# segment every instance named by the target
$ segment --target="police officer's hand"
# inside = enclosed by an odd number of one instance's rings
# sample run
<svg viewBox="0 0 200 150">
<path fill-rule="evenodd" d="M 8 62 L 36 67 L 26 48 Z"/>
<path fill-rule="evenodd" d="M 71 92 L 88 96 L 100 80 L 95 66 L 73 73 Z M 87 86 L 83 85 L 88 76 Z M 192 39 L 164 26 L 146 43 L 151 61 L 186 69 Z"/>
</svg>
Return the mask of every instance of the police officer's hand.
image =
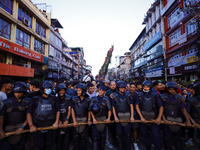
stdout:
<svg viewBox="0 0 200 150">
<path fill-rule="evenodd" d="M 119 120 L 117 117 L 113 120 L 115 120 L 115 122 L 117 122 L 118 124 Z"/>
<path fill-rule="evenodd" d="M 142 123 L 147 123 L 147 120 L 146 122 L 145 118 L 142 117 L 141 120 Z"/>
<path fill-rule="evenodd" d="M 93 124 L 92 123 L 91 120 L 88 120 L 88 124 L 89 126 Z"/>
<path fill-rule="evenodd" d="M 34 125 L 30 127 L 30 132 L 36 132 L 37 130 L 37 129 Z"/>
<path fill-rule="evenodd" d="M 23 130 L 23 128 L 20 128 L 16 130 L 15 135 L 21 134 Z"/>
<path fill-rule="evenodd" d="M 59 119 L 59 122 L 58 127 L 61 128 L 63 127 L 63 125 L 61 121 Z"/>
<path fill-rule="evenodd" d="M 131 123 L 135 123 L 133 122 L 135 121 L 133 117 L 131 117 L 130 120 Z"/>
<path fill-rule="evenodd" d="M 192 125 L 190 121 L 186 121 L 185 123 L 187 127 L 191 127 Z"/>
<path fill-rule="evenodd" d="M 55 122 L 52 126 L 54 131 L 55 130 L 58 128 L 58 122 Z"/>
<path fill-rule="evenodd" d="M 73 125 L 75 126 L 73 127 L 78 127 L 78 125 L 77 121 L 74 121 Z"/>
<path fill-rule="evenodd" d="M 95 118 L 93 121 L 93 124 L 98 124 L 98 122 Z"/>
<path fill-rule="evenodd" d="M 164 121 L 164 124 L 169 125 L 170 123 L 171 122 L 166 119 L 162 120 Z"/>
<path fill-rule="evenodd" d="M 160 125 L 161 121 L 161 118 L 156 118 L 155 123 L 155 124 Z"/>
<path fill-rule="evenodd" d="M 4 130 L 0 130 L 0 140 L 4 138 L 5 138 L 5 134 Z"/>
<path fill-rule="evenodd" d="M 105 121 L 103 122 L 110 123 L 110 119 L 105 119 L 107 120 L 103 120 Z"/>
<path fill-rule="evenodd" d="M 68 120 L 66 120 L 63 125 L 66 129 L 68 126 Z"/>
</svg>

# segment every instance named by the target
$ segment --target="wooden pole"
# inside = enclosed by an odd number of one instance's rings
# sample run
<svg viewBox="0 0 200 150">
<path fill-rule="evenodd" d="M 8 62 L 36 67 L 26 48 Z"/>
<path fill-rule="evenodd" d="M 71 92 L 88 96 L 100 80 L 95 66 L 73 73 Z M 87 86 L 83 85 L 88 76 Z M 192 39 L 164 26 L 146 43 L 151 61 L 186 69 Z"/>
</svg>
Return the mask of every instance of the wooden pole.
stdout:
<svg viewBox="0 0 200 150">
<path fill-rule="evenodd" d="M 37 131 L 51 130 L 54 128 L 51 126 L 47 127 L 41 127 L 37 128 Z M 170 122 L 169 126 L 170 125 L 178 125 L 184 127 L 186 127 L 186 124 L 174 122 Z M 8 132 L 10 133 L 5 133 L 5 137 L 12 136 L 10 135 L 15 135 L 15 132 Z M 78 123 L 78 126 L 86 125 L 89 123 Z M 25 133 L 30 132 L 30 129 L 26 129 L 28 130 L 23 130 L 22 133 Z M 142 123 L 142 121 L 140 120 L 135 120 L 134 123 Z M 148 121 L 145 123 L 155 123 L 155 120 L 150 120 L 152 121 Z M 130 120 L 120 120 L 120 122 L 130 122 Z M 69 124 L 68 123 L 68 127 L 73 127 L 73 123 Z M 98 122 L 98 124 L 103 124 L 107 122 L 102 121 L 104 122 Z M 165 124 L 164 121 L 161 121 L 161 124 Z M 115 121 L 110 121 L 110 123 L 115 123 Z M 195 125 L 190 126 L 193 128 L 195 128 Z M 64 127 L 58 127 L 61 128 L 66 128 Z"/>
</svg>

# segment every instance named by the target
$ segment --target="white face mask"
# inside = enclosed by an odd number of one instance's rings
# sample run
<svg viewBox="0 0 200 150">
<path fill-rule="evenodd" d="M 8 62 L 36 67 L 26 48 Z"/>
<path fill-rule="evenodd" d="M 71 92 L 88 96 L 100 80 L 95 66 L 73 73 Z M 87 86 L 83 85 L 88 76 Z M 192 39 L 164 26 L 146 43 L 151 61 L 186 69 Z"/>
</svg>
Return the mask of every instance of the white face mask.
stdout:
<svg viewBox="0 0 200 150">
<path fill-rule="evenodd" d="M 145 91 L 143 88 L 143 92 L 148 93 L 150 91 Z"/>
<path fill-rule="evenodd" d="M 45 93 L 45 94 L 50 95 L 52 91 L 50 88 L 48 89 L 44 89 L 46 90 Z"/>
</svg>

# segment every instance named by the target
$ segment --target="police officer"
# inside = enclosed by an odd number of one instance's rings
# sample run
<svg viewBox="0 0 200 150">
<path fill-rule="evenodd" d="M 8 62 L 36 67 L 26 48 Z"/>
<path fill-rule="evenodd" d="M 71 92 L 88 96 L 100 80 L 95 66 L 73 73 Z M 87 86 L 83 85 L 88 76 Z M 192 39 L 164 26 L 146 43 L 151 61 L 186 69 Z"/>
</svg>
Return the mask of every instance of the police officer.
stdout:
<svg viewBox="0 0 200 150">
<path fill-rule="evenodd" d="M 110 123 L 111 112 L 112 108 L 111 104 L 109 100 L 109 97 L 103 95 L 106 93 L 106 87 L 102 86 L 99 91 L 99 96 L 95 97 L 92 97 L 90 103 L 89 110 L 91 113 L 93 119 L 93 123 L 94 123 L 91 127 L 92 131 L 93 143 L 93 150 L 99 150 L 97 149 L 103 150 L 105 149 L 106 135 L 107 128 L 106 124 L 98 124 L 96 123 L 105 121 L 106 123 Z"/>
<path fill-rule="evenodd" d="M 123 147 L 127 150 L 131 150 L 130 145 L 131 128 L 131 124 L 129 123 L 132 122 L 133 124 L 134 120 L 133 113 L 134 113 L 132 101 L 130 101 L 129 96 L 129 94 L 125 93 L 126 83 L 123 81 L 119 81 L 118 84 L 118 91 L 117 93 L 113 93 L 112 106 L 113 113 L 116 124 L 117 142 L 118 146 L 118 150 L 122 150 L 123 148 Z M 120 124 L 120 120 L 131 120 L 129 122 L 121 123 Z M 124 139 L 123 138 L 124 135 Z M 124 140 L 124 142 L 122 141 Z"/>
<path fill-rule="evenodd" d="M 198 137 L 200 137 L 200 82 L 195 84 L 194 83 L 193 89 L 194 87 L 195 94 L 193 93 L 194 95 L 191 97 L 187 98 L 186 103 L 186 108 L 190 119 L 193 123 L 198 129 L 197 128 L 198 133 Z M 191 117 L 190 115 L 191 113 Z"/>
<path fill-rule="evenodd" d="M 25 144 L 27 140 L 27 134 L 21 134 L 27 124 L 26 113 L 27 108 L 29 103 L 31 99 L 25 97 L 26 91 L 26 84 L 22 82 L 18 82 L 14 84 L 13 93 L 14 91 L 14 96 L 4 101 L 4 105 L 0 113 L 0 139 L 3 139 L 2 143 L 2 147 L 0 147 L 1 150 L 14 150 L 12 149 L 19 150 L 24 150 L 25 148 Z M 4 139 L 4 131 L 7 132 L 15 132 L 15 135 L 13 135 Z"/>
<path fill-rule="evenodd" d="M 62 83 L 61 83 L 57 85 L 58 100 L 59 100 L 61 110 L 60 111 L 60 117 L 59 124 L 59 128 L 63 128 L 62 129 L 58 129 L 57 132 L 57 150 L 69 150 L 69 136 L 70 132 L 68 127 L 67 129 L 68 124 L 69 116 L 70 118 L 71 101 L 71 96 L 67 95 L 66 92 L 66 84 Z"/>
<path fill-rule="evenodd" d="M 143 87 L 143 92 L 139 92 L 136 101 L 136 108 L 137 112 L 139 115 L 142 122 L 140 125 L 141 132 L 144 140 L 145 145 L 147 150 L 151 150 L 148 128 L 150 128 L 153 137 L 154 147 L 155 145 L 155 150 L 161 150 L 160 133 L 158 124 L 159 125 L 160 125 L 161 119 L 163 112 L 163 104 L 157 93 L 153 92 L 151 92 L 152 83 L 149 81 L 147 80 L 142 83 Z M 149 124 L 145 124 L 148 122 L 146 121 L 154 120 L 155 118 L 155 123 Z"/>
<path fill-rule="evenodd" d="M 86 141 L 88 134 L 88 127 L 89 126 L 85 125 L 78 126 L 78 123 L 87 123 L 87 121 L 90 126 L 91 124 L 91 116 L 90 116 L 88 111 L 89 107 L 89 104 L 90 100 L 86 94 L 86 92 L 87 88 L 85 84 L 81 83 L 80 83 L 75 86 L 79 89 L 77 89 L 77 96 L 73 96 L 72 98 L 71 111 L 74 127 L 72 130 L 73 138 L 73 149 L 76 150 L 86 150 Z"/>
<path fill-rule="evenodd" d="M 51 94 L 53 85 L 54 86 L 52 81 L 44 81 L 42 85 L 41 90 L 42 95 L 36 96 L 32 98 L 31 102 L 27 111 L 27 118 L 30 129 L 30 132 L 35 132 L 33 135 L 33 150 L 38 150 L 46 148 L 46 149 L 50 149 L 50 150 L 55 148 L 55 134 L 54 130 L 38 131 L 37 133 L 37 127 L 45 127 L 50 126 L 54 127 L 52 128 L 57 130 L 59 121 L 60 113 L 60 105 L 56 97 L 52 95 Z"/>
<path fill-rule="evenodd" d="M 176 83 L 174 82 L 168 82 L 166 85 L 167 92 L 166 94 L 162 94 L 160 95 L 163 101 L 164 105 L 164 114 L 162 115 L 163 121 L 166 123 L 163 126 L 164 141 L 165 147 L 166 150 L 170 150 L 172 149 L 171 140 L 172 136 L 174 136 L 175 142 L 174 142 L 176 150 L 181 150 L 182 148 L 181 128 L 180 126 L 174 125 L 169 125 L 170 123 L 170 121 L 182 123 L 182 115 L 184 115 L 186 119 L 186 125 L 189 126 L 191 125 L 188 115 L 187 115 L 184 99 L 181 95 L 176 94 L 177 88 L 178 88 Z"/>
</svg>

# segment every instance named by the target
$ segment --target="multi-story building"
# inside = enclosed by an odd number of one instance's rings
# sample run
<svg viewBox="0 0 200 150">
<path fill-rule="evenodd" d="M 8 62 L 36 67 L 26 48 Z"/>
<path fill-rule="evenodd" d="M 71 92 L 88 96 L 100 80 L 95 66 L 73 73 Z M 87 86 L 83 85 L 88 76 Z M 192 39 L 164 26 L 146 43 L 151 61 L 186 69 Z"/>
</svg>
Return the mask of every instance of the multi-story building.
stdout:
<svg viewBox="0 0 200 150">
<path fill-rule="evenodd" d="M 164 6 L 161 12 L 162 17 L 163 15 L 165 27 L 166 45 L 167 69 L 168 67 L 167 72 L 169 80 L 180 80 L 191 81 L 194 79 L 199 79 L 200 77 L 199 73 L 198 64 L 197 66 L 199 60 L 197 56 L 196 56 L 198 49 L 196 45 L 197 45 L 197 32 L 198 24 L 197 19 L 192 7 L 189 7 L 192 9 L 188 9 L 188 5 L 191 4 L 191 6 L 195 6 L 196 4 L 200 2 L 200 0 L 164 0 L 162 1 Z"/>
<path fill-rule="evenodd" d="M 133 43 L 129 49 L 131 53 L 130 55 L 131 57 L 131 67 L 129 72 L 130 72 L 131 77 L 135 78 L 139 78 L 145 75 L 145 71 L 144 73 L 146 66 L 146 58 L 144 56 L 145 52 L 144 51 L 144 45 L 146 42 L 145 33 L 146 35 L 146 28 L 144 28 L 136 39 Z"/>
<path fill-rule="evenodd" d="M 120 56 L 119 59 L 119 65 L 117 67 L 117 74 L 118 78 L 123 79 L 127 79 L 125 78 L 129 77 L 129 71 L 131 67 L 131 61 L 130 52 L 127 52 L 123 55 L 125 56 Z"/>
<path fill-rule="evenodd" d="M 77 65 L 72 68 L 75 68 L 78 72 L 75 74 L 78 75 L 80 77 L 84 75 L 86 71 L 86 61 L 84 59 L 84 51 L 82 47 L 72 47 L 68 49 L 69 54 L 73 57 L 73 59 L 77 61 L 78 63 Z"/>
<path fill-rule="evenodd" d="M 147 65 L 145 69 L 145 74 L 146 78 L 157 79 L 164 79 L 162 78 L 166 75 L 161 72 L 165 69 L 165 67 L 163 62 L 165 62 L 165 55 L 164 38 L 162 37 L 163 33 L 162 28 L 163 30 L 163 22 L 161 14 L 162 4 L 163 3 L 159 1 L 161 0 L 155 0 L 153 4 L 151 4 L 151 6 L 147 12 L 143 22 L 146 26 L 146 36 L 145 34 L 146 40 L 146 44 L 144 45 L 144 49 L 146 60 Z"/>
<path fill-rule="evenodd" d="M 25 79 L 24 77 L 39 77 L 43 76 L 42 71 L 46 68 L 48 60 L 48 47 L 50 23 L 50 14 L 43 11 L 38 10 L 36 6 L 29 0 L 4 0 L 0 2 L 0 63 L 1 67 L 0 72 L 0 76 L 20 77 L 24 78 L 19 80 Z"/>
</svg>

